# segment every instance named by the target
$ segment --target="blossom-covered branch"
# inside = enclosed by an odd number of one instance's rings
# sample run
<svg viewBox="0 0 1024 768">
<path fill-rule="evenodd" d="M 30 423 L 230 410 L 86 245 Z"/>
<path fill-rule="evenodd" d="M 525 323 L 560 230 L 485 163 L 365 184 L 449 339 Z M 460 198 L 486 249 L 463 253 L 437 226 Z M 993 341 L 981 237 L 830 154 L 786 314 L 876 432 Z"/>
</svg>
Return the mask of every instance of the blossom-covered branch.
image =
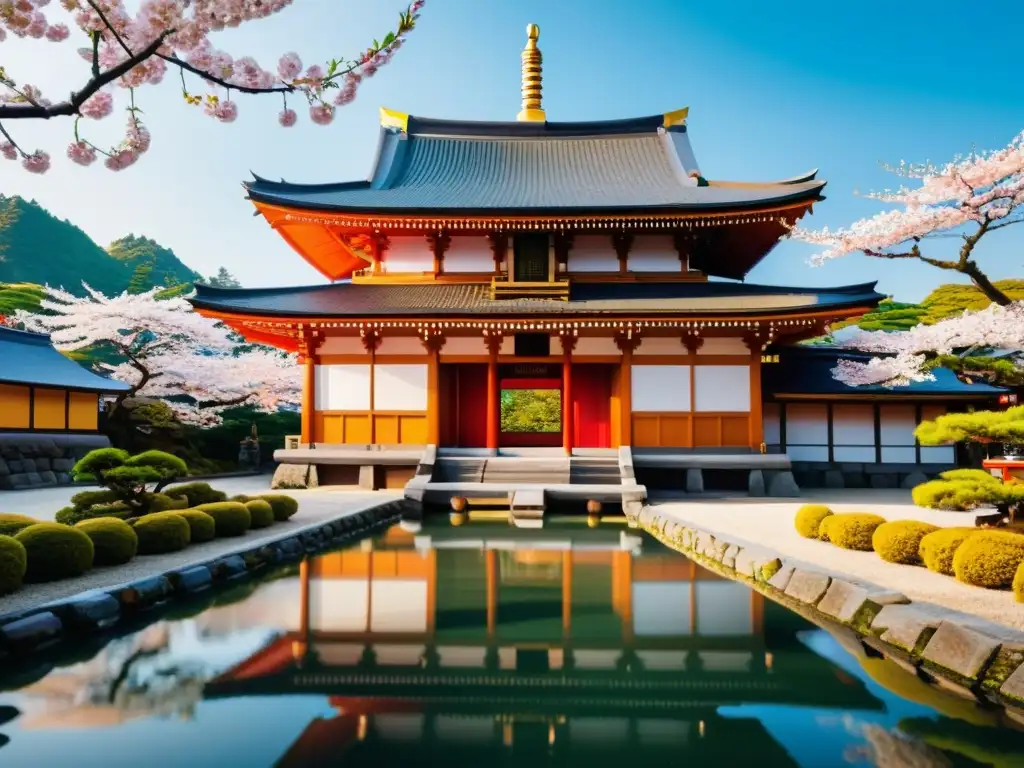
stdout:
<svg viewBox="0 0 1024 768">
<path fill-rule="evenodd" d="M 878 258 L 916 260 L 941 269 L 955 271 L 964 275 L 993 302 L 1007 306 L 1012 300 L 992 282 L 975 260 L 977 243 L 988 233 L 1024 221 L 1024 133 L 1020 133 L 1002 150 L 959 157 L 944 166 L 902 164 L 887 169 L 904 178 L 918 180 L 920 186 L 868 194 L 869 198 L 901 207 L 859 220 L 845 228 L 816 230 L 794 227 L 789 237 L 826 248 L 811 259 L 814 264 L 854 252 Z M 961 236 L 961 245 L 954 259 L 936 259 L 923 252 L 922 241 L 940 234 Z"/>
<path fill-rule="evenodd" d="M 416 24 L 425 0 L 414 0 L 400 15 L 396 27 L 353 59 L 333 59 L 322 66 L 314 64 L 305 69 L 297 52 L 284 53 L 273 72 L 263 68 L 252 56 L 236 57 L 214 48 L 210 34 L 272 15 L 292 4 L 292 0 L 144 0 L 134 15 L 128 13 L 122 0 L 60 0 L 70 24 L 54 21 L 46 8 L 50 0 L 0 0 L 0 42 L 9 34 L 22 38 L 59 43 L 71 39 L 73 26 L 88 44 L 77 51 L 89 66 L 84 82 L 65 100 L 54 103 L 37 88 L 0 67 L 0 156 L 19 161 L 30 172 L 45 173 L 51 165 L 50 155 L 44 149 L 23 147 L 4 121 L 74 117 L 74 136 L 66 155 L 79 165 L 90 165 L 103 154 L 107 168 L 118 171 L 133 164 L 149 147 L 149 137 L 134 98 L 139 87 L 161 83 L 169 66 L 179 69 L 183 99 L 221 122 L 230 123 L 238 117 L 238 107 L 231 94 L 272 95 L 284 100 L 278 123 L 287 128 L 297 123 L 298 113 L 287 104 L 289 95 L 305 100 L 312 121 L 323 126 L 332 123 L 336 109 L 353 101 L 360 84 L 389 62 Z M 105 150 L 82 135 L 80 121 L 108 117 L 114 110 L 113 92 L 117 87 L 130 93 L 128 132 L 120 145 Z M 203 93 L 191 92 L 185 74 L 198 76 Z"/>
</svg>

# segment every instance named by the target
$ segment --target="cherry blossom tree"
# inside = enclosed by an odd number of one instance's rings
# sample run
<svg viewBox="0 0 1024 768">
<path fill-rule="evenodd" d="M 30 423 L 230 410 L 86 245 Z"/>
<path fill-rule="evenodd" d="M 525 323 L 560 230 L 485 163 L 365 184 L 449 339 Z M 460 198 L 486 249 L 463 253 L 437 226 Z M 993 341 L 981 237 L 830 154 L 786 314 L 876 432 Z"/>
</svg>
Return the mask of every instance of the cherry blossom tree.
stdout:
<svg viewBox="0 0 1024 768">
<path fill-rule="evenodd" d="M 985 235 L 1024 220 L 1024 133 L 1020 133 L 1003 149 L 960 157 L 943 166 L 906 164 L 886 168 L 902 178 L 918 180 L 920 186 L 868 194 L 869 198 L 900 207 L 856 221 L 847 228 L 814 230 L 794 226 L 789 237 L 826 248 L 811 259 L 817 264 L 855 251 L 881 259 L 910 259 L 963 274 L 994 303 L 1007 306 L 1012 300 L 991 281 L 975 260 L 977 245 Z M 955 259 L 938 259 L 923 252 L 923 241 L 940 236 L 960 236 L 963 242 Z"/>
<path fill-rule="evenodd" d="M 425 0 L 413 0 L 401 14 L 395 28 L 360 55 L 305 67 L 297 52 L 283 53 L 274 71 L 266 70 L 251 56 L 234 57 L 214 47 L 211 34 L 270 16 L 292 4 L 292 0 L 143 0 L 134 14 L 127 12 L 123 0 L 59 0 L 60 9 L 48 8 L 51 0 L 0 0 L 0 42 L 10 35 L 46 43 L 78 42 L 80 56 L 86 63 L 68 98 L 54 101 L 20 75 L 0 67 L 0 156 L 20 162 L 28 172 L 45 173 L 52 165 L 48 151 L 18 143 L 11 121 L 73 117 L 73 138 L 65 152 L 71 161 L 87 167 L 103 155 L 106 168 L 119 171 L 134 164 L 150 146 L 151 136 L 143 121 L 137 92 L 164 79 L 169 68 L 178 70 L 184 101 L 223 123 L 233 122 L 240 113 L 234 95 L 268 95 L 283 99 L 278 121 L 284 127 L 294 126 L 299 116 L 288 100 L 291 95 L 307 102 L 310 120 L 319 125 L 330 125 L 338 108 L 354 101 L 359 86 L 390 61 L 415 26 Z M 128 119 L 124 138 L 118 146 L 101 148 L 85 134 L 89 121 L 109 117 L 115 110 L 115 91 L 126 93 Z M 37 60 L 44 62 L 48 54 L 41 47 Z M 31 128 L 20 134 L 21 140 L 31 135 Z M 186 76 L 197 78 L 191 87 Z"/>
<path fill-rule="evenodd" d="M 898 386 L 912 382 L 935 379 L 928 369 L 929 361 L 940 355 L 948 355 L 958 351 L 988 348 L 1024 349 L 1024 302 L 1013 302 L 1005 306 L 995 304 L 976 312 L 966 311 L 960 316 L 930 324 L 920 324 L 907 331 L 858 331 L 843 341 L 841 346 L 882 355 L 866 362 L 849 359 L 840 360 L 833 372 L 834 378 L 851 386 L 878 384 Z"/>
<path fill-rule="evenodd" d="M 16 311 L 13 320 L 27 329 L 49 333 L 56 348 L 65 352 L 97 347 L 115 350 L 121 362 L 98 364 L 105 372 L 131 386 L 115 400 L 114 413 L 128 398 L 151 398 L 163 400 L 183 423 L 212 427 L 220 423 L 219 413 L 230 406 L 250 405 L 268 413 L 301 401 L 300 371 L 294 356 L 262 347 L 244 345 L 223 325 L 195 313 L 185 297 L 158 298 L 162 289 L 156 288 L 144 293 L 107 297 L 86 285 L 86 297 L 78 297 L 60 289 L 49 288 L 38 312 Z"/>
</svg>

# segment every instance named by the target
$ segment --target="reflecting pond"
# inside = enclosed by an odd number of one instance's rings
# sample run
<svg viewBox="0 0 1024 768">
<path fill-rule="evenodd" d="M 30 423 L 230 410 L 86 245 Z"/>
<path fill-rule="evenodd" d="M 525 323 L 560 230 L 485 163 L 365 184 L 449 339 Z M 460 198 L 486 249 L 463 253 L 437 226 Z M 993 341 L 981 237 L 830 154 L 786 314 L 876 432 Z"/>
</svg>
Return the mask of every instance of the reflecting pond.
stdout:
<svg viewBox="0 0 1024 768">
<path fill-rule="evenodd" d="M 928 686 L 890 662 L 845 649 L 843 641 L 740 585 L 704 570 L 644 535 L 611 521 L 595 528 L 565 522 L 530 531 L 483 521 L 452 528 L 442 519 L 436 524 L 395 526 L 379 537 L 278 570 L 167 614 L 129 634 L 56 655 L 46 664 L 5 670 L 0 681 L 0 766 L 344 766 L 481 765 L 959 766 L 1024 764 L 1024 737 L 991 712 Z"/>
</svg>

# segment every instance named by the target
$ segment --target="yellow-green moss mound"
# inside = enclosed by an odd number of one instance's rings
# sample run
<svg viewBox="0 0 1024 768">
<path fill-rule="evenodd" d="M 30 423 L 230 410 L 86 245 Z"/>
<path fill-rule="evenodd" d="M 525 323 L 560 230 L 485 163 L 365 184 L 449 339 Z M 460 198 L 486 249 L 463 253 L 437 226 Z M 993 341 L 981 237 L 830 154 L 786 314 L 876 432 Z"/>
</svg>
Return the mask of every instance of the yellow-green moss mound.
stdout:
<svg viewBox="0 0 1024 768">
<path fill-rule="evenodd" d="M 187 498 L 189 507 L 196 507 L 202 504 L 212 503 L 224 501 L 227 497 L 225 493 L 214 489 L 207 482 L 192 482 L 168 487 L 163 490 L 164 495 L 175 497 L 183 496 Z"/>
<path fill-rule="evenodd" d="M 1012 588 L 1016 601 L 1020 603 L 1024 603 L 1024 562 L 1019 565 L 1012 584 Z"/>
<path fill-rule="evenodd" d="M 12 513 L 0 513 L 0 535 L 7 536 L 13 536 L 21 530 L 40 521 L 39 520 L 25 515 Z"/>
<path fill-rule="evenodd" d="M 795 528 L 801 537 L 813 539 L 820 538 L 820 526 L 825 519 L 833 515 L 832 511 L 827 507 L 822 505 L 804 505 L 798 509 L 795 518 Z"/>
<path fill-rule="evenodd" d="M 22 585 L 27 569 L 27 554 L 24 546 L 12 536 L 0 535 L 0 594 L 7 594 L 17 591 Z"/>
<path fill-rule="evenodd" d="M 957 549 L 967 537 L 980 531 L 976 528 L 966 527 L 941 528 L 923 537 L 919 545 L 919 556 L 925 567 L 929 570 L 951 576 L 953 575 L 953 557 Z"/>
<path fill-rule="evenodd" d="M 244 504 L 237 502 L 219 502 L 200 505 L 196 508 L 206 513 L 214 519 L 217 537 L 241 536 L 251 527 L 252 521 L 251 514 Z"/>
<path fill-rule="evenodd" d="M 44 582 L 82 575 L 92 567 L 94 556 L 94 547 L 90 538 L 82 531 L 62 524 L 45 522 L 29 526 L 16 534 L 15 539 L 21 543 L 26 550 L 27 564 L 25 580 L 29 582 Z"/>
<path fill-rule="evenodd" d="M 836 515 L 833 514 L 822 519 L 821 523 L 819 525 L 819 533 L 818 537 L 821 541 L 830 542 L 829 533 L 829 529 L 833 521 L 836 519 Z"/>
<path fill-rule="evenodd" d="M 982 530 L 966 538 L 957 549 L 953 557 L 953 571 L 957 580 L 968 584 L 989 588 L 1005 588 L 1011 585 L 1020 566 L 1024 559 L 1024 536 L 1010 532 L 994 530 Z"/>
<path fill-rule="evenodd" d="M 191 543 L 200 543 L 210 541 L 214 539 L 216 535 L 216 525 L 214 519 L 208 514 L 198 509 L 185 509 L 187 510 L 176 511 L 165 513 L 168 514 L 174 514 L 185 520 L 189 524 L 191 535 Z"/>
<path fill-rule="evenodd" d="M 917 565 L 921 563 L 919 551 L 921 541 L 926 535 L 939 530 L 938 526 L 924 522 L 912 520 L 898 520 L 884 523 L 876 528 L 872 536 L 872 545 L 875 552 L 884 560 L 895 563 L 911 565 Z"/>
<path fill-rule="evenodd" d="M 244 505 L 250 514 L 251 520 L 251 528 L 256 529 L 265 528 L 271 526 L 275 521 L 274 511 L 270 503 L 263 499 L 254 499 L 244 503 Z"/>
<path fill-rule="evenodd" d="M 120 565 L 128 562 L 136 556 L 138 549 L 138 537 L 130 525 L 118 518 L 107 517 L 84 520 L 73 526 L 83 532 L 91 539 L 94 547 L 94 565 Z"/>
<path fill-rule="evenodd" d="M 174 514 L 159 513 L 142 517 L 134 523 L 134 530 L 138 537 L 139 545 L 138 549 L 139 553 L 144 555 L 159 554 L 178 551 L 183 549 L 189 544 L 191 535 L 189 524 L 181 516 Z"/>
<path fill-rule="evenodd" d="M 279 494 L 263 494 L 259 498 L 269 502 L 273 510 L 275 520 L 281 522 L 288 520 L 298 512 L 299 504 L 297 500 L 290 496 Z"/>
<path fill-rule="evenodd" d="M 881 525 L 886 522 L 884 518 L 877 515 L 865 513 L 843 513 L 831 517 L 828 529 L 828 536 L 830 541 L 841 548 L 864 551 L 872 551 L 872 537 L 876 529 Z"/>
</svg>

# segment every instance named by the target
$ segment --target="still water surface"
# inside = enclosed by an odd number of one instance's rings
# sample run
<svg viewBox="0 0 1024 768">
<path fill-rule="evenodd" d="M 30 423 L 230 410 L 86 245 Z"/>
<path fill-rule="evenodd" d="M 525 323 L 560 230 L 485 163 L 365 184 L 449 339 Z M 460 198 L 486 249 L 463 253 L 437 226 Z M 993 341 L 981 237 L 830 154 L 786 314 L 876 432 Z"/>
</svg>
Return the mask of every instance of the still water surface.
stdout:
<svg viewBox="0 0 1024 768">
<path fill-rule="evenodd" d="M 285 569 L 173 613 L 131 634 L 51 660 L 57 663 L 6 671 L 0 679 L 0 766 L 146 766 L 565 766 L 929 766 L 1024 765 L 1024 737 L 987 712 L 930 688 L 889 662 L 846 651 L 840 640 L 736 583 L 721 579 L 643 535 L 612 523 L 593 529 L 568 524 L 530 531 L 479 522 L 454 529 L 443 522 L 415 532 L 396 526 L 384 535 Z"/>
</svg>

